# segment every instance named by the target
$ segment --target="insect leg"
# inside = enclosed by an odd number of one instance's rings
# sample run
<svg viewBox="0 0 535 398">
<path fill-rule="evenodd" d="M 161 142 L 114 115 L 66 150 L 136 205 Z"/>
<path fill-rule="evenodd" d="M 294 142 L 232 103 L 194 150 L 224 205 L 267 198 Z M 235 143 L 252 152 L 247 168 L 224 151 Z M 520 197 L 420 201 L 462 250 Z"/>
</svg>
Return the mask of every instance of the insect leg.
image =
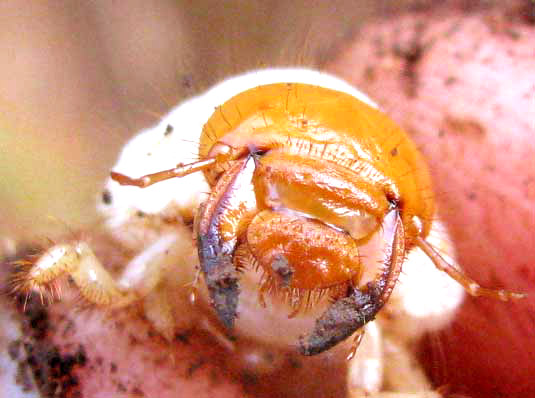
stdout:
<svg viewBox="0 0 535 398">
<path fill-rule="evenodd" d="M 472 296 L 482 296 L 489 297 L 506 301 L 524 298 L 526 294 L 497 289 L 483 288 L 476 282 L 461 271 L 457 269 L 446 261 L 430 244 L 421 237 L 416 237 L 416 244 L 431 260 L 438 269 L 448 274 L 453 279 L 463 286 L 466 292 Z"/>
<path fill-rule="evenodd" d="M 177 177 L 182 177 L 204 169 L 215 164 L 218 160 L 215 158 L 209 158 L 184 165 L 178 165 L 174 168 L 150 174 L 137 178 L 132 178 L 120 173 L 111 171 L 110 175 L 112 179 L 122 185 L 136 186 L 143 188 L 165 180 Z"/>
<path fill-rule="evenodd" d="M 93 251 L 87 243 L 82 241 L 55 245 L 43 253 L 28 269 L 21 271 L 14 282 L 17 290 L 26 291 L 30 294 L 33 289 L 40 292 L 52 290 L 59 278 L 64 275 L 68 275 L 72 280 L 79 290 L 82 297 L 92 304 L 114 308 L 122 307 L 142 298 L 151 292 L 161 279 L 161 270 L 169 260 L 169 249 L 177 239 L 172 235 L 163 236 L 130 261 L 120 279 L 116 280 L 95 255 Z"/>
<path fill-rule="evenodd" d="M 15 285 L 17 290 L 26 291 L 29 295 L 33 291 L 39 291 L 42 296 L 43 291 L 51 290 L 58 278 L 64 275 L 69 275 L 72 279 L 83 297 L 89 302 L 97 305 L 108 306 L 120 301 L 127 300 L 128 295 L 121 291 L 112 277 L 100 262 L 91 249 L 85 242 L 75 242 L 55 245 L 43 253 L 39 259 L 33 263 L 29 269 L 22 272 L 16 278 Z"/>
</svg>

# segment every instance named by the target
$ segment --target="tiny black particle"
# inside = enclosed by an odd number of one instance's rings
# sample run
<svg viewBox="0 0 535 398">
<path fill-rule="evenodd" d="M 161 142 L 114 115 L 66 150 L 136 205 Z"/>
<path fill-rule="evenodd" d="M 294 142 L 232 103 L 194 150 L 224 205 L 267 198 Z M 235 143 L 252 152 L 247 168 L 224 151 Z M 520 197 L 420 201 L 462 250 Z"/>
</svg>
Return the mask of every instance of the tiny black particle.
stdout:
<svg viewBox="0 0 535 398">
<path fill-rule="evenodd" d="M 106 189 L 102 193 L 102 202 L 107 205 L 110 205 L 112 202 L 112 195 L 110 191 Z"/>
<path fill-rule="evenodd" d="M 168 124 L 164 133 L 164 136 L 166 136 L 170 135 L 173 131 L 173 126 L 169 124 Z"/>
</svg>

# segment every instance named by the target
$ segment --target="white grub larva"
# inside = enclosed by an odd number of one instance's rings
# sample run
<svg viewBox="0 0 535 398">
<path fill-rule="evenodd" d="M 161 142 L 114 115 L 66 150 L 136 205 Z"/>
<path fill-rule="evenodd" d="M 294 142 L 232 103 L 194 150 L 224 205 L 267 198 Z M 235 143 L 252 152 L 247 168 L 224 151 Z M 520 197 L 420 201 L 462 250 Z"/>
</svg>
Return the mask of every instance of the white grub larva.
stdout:
<svg viewBox="0 0 535 398">
<path fill-rule="evenodd" d="M 61 273 L 69 274 L 86 300 L 104 308 L 121 308 L 136 303 L 143 303 L 143 313 L 157 331 L 173 345 L 173 337 L 179 330 L 195 327 L 207 330 L 220 340 L 230 356 L 237 356 L 241 365 L 259 373 L 276 371 L 278 361 L 266 361 L 258 352 L 258 347 L 266 347 L 278 355 L 283 351 L 297 356 L 296 345 L 302 335 L 314 329 L 317 319 L 328 309 L 330 296 L 318 297 L 308 309 L 301 309 L 311 303 L 289 295 L 270 294 L 271 287 L 264 289 L 266 276 L 259 267 L 240 270 L 240 295 L 232 332 L 233 339 L 226 337 L 227 331 L 219 325 L 209 304 L 214 301 L 213 292 L 208 292 L 204 283 L 197 282 L 200 265 L 193 239 L 192 222 L 212 188 L 203 173 L 199 172 L 157 183 L 145 188 L 129 186 L 134 181 L 144 186 L 151 182 L 150 178 L 117 182 L 122 178 L 144 176 L 175 168 L 182 170 L 183 165 L 198 161 L 199 144 L 205 123 L 218 108 L 235 95 L 255 87 L 276 83 L 292 83 L 319 86 L 347 94 L 373 109 L 377 106 L 364 95 L 339 79 L 323 73 L 305 69 L 271 69 L 256 71 L 227 80 L 201 95 L 183 103 L 173 110 L 154 127 L 142 132 L 127 143 L 114 169 L 115 177 L 107 181 L 98 209 L 104 214 L 108 235 L 127 250 L 136 253 L 116 278 L 110 274 L 85 242 L 55 245 L 44 253 L 25 276 L 31 287 L 48 284 Z M 398 286 L 375 320 L 368 323 L 358 351 L 348 362 L 348 392 L 356 396 L 360 393 L 380 394 L 385 386 L 392 386 L 391 393 L 412 393 L 423 397 L 432 390 L 420 366 L 408 369 L 402 364 L 413 363 L 410 345 L 425 332 L 443 326 L 452 318 L 464 295 L 463 287 L 435 267 L 436 263 L 425 250 L 441 251 L 453 262 L 453 250 L 443 225 L 435 219 L 428 227 L 427 246 L 414 248 L 407 254 Z M 351 351 L 352 339 L 347 339 L 334 352 L 345 355 Z M 404 373 L 384 362 L 395 356 Z M 376 256 L 384 257 L 384 245 L 376 248 Z M 456 279 L 468 286 L 474 283 L 462 276 Z M 387 227 L 375 234 L 388 236 Z M 423 227 L 419 224 L 413 229 L 419 234 Z M 244 349 L 240 345 L 242 340 L 248 342 Z M 362 225 L 356 231 L 368 231 Z M 510 298 L 514 298 L 510 292 L 503 292 Z"/>
</svg>

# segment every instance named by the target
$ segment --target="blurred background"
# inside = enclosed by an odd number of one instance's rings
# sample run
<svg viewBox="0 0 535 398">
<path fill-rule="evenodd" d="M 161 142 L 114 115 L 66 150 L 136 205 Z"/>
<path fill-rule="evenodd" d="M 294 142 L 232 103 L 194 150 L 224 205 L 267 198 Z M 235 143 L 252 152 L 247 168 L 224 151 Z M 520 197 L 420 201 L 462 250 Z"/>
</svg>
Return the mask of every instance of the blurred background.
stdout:
<svg viewBox="0 0 535 398">
<path fill-rule="evenodd" d="M 223 1 L 130 0 L 126 2 L 65 0 L 50 2 L 4 1 L 0 3 L 0 174 L 0 237 L 31 238 L 44 234 L 50 237 L 92 222 L 95 218 L 95 201 L 102 184 L 124 142 L 142 128 L 149 126 L 181 99 L 194 94 L 229 74 L 266 65 L 304 64 L 318 65 L 332 57 L 338 45 L 351 35 L 359 25 L 375 15 L 384 15 L 408 4 L 423 4 L 427 1 L 402 1 L 390 6 L 388 1 L 319 1 L 243 0 Z"/>
</svg>

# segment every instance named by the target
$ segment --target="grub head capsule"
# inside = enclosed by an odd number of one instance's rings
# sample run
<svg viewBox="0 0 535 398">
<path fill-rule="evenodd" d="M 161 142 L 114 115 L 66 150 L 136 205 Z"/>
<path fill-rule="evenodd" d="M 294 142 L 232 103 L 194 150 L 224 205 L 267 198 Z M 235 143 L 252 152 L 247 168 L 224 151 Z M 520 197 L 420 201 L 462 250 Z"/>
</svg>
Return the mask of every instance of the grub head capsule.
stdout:
<svg viewBox="0 0 535 398">
<path fill-rule="evenodd" d="M 239 268 L 260 268 L 264 273 L 261 289 L 288 297 L 293 304 L 300 307 L 302 297 L 310 297 L 311 293 L 326 292 L 341 303 L 345 300 L 347 305 L 332 306 L 322 318 L 328 323 L 314 333 L 324 335 L 327 328 L 337 329 L 324 339 L 310 339 L 302 344 L 304 353 L 319 352 L 337 343 L 363 324 L 361 320 L 371 320 L 388 298 L 397 278 L 406 251 L 413 247 L 416 235 L 425 237 L 430 228 L 434 207 L 429 175 L 421 156 L 406 134 L 380 111 L 347 93 L 315 85 L 299 83 L 275 83 L 246 90 L 217 107 L 204 126 L 200 143 L 200 159 L 218 159 L 204 171 L 213 191 L 197 215 L 198 248 L 201 264 L 216 311 L 227 326 L 232 326 L 235 318 L 239 292 Z M 345 317 L 344 312 L 353 312 L 351 323 L 341 326 L 339 320 Z M 381 242 L 372 239 L 381 232 Z M 365 307 L 369 313 L 360 319 Z"/>
</svg>

